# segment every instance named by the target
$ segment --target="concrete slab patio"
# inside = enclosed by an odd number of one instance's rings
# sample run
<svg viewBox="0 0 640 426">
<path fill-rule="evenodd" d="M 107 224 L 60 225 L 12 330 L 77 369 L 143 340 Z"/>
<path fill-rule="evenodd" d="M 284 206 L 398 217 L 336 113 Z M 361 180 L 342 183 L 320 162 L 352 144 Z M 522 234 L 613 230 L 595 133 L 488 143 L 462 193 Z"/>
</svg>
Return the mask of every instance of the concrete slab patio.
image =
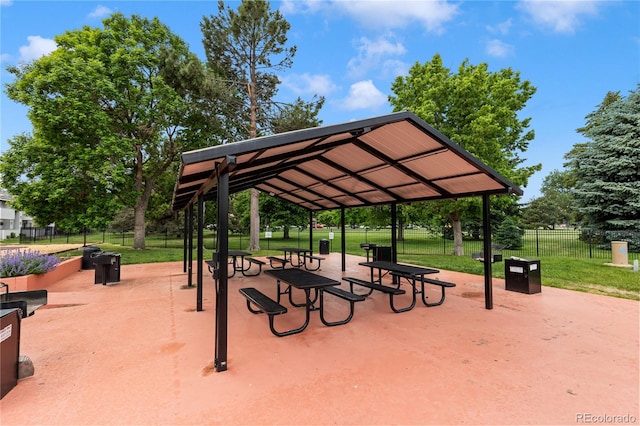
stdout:
<svg viewBox="0 0 640 426">
<path fill-rule="evenodd" d="M 213 368 L 214 340 L 214 286 L 210 275 L 204 278 L 204 312 L 196 312 L 196 290 L 187 288 L 181 262 L 122 266 L 121 282 L 105 286 L 93 284 L 93 271 L 81 271 L 49 287 L 49 305 L 22 321 L 21 354 L 29 356 L 35 365 L 35 375 L 22 381 L 0 401 L 0 425 L 193 424 L 552 424 L 614 423 L 639 424 L 639 302 L 545 287 L 540 294 L 529 295 L 505 291 L 503 281 L 494 279 L 494 310 L 484 310 L 483 277 L 442 271 L 437 278 L 456 283 L 441 307 L 426 308 L 419 302 L 412 311 L 395 315 L 389 308 L 388 296 L 378 293 L 357 304 L 353 320 L 344 326 L 325 327 L 315 312 L 305 332 L 279 339 L 270 333 L 266 317 L 250 314 L 237 288 L 251 286 L 275 296 L 275 280 L 269 275 L 229 280 L 229 347 L 228 370 L 217 374 Z M 363 258 L 348 256 L 346 273 L 340 271 L 340 254 L 330 254 L 318 273 L 338 279 L 344 275 L 367 277 L 368 270 L 357 265 Z M 343 316 L 348 307 L 343 300 L 330 299 L 328 315 Z M 302 319 L 302 311 L 294 308 L 281 321 Z"/>
</svg>

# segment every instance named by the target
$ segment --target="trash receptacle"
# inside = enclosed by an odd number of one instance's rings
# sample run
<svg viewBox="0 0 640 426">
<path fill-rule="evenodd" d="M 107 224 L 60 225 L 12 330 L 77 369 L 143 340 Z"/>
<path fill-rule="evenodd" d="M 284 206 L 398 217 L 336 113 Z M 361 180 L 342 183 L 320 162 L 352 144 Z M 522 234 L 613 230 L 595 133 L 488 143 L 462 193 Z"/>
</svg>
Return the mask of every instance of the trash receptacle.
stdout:
<svg viewBox="0 0 640 426">
<path fill-rule="evenodd" d="M 92 258 L 95 265 L 95 275 L 94 284 L 103 284 L 120 281 L 120 273 L 121 255 L 116 253 L 106 252 L 101 252 Z"/>
<path fill-rule="evenodd" d="M 330 253 L 329 244 L 329 240 L 325 239 L 321 239 L 319 242 L 319 253 L 322 254 L 328 255 Z"/>
<path fill-rule="evenodd" d="M 16 386 L 18 382 L 20 330 L 21 314 L 19 309 L 0 309 L 0 334 L 2 338 L 0 341 L 0 399 Z"/>
<path fill-rule="evenodd" d="M 98 247 L 94 246 L 85 246 L 83 249 L 83 254 L 81 266 L 81 270 L 88 270 L 96 268 L 95 267 L 94 263 L 91 258 L 102 250 Z"/>
<path fill-rule="evenodd" d="M 376 246 L 374 247 L 373 248 L 373 261 L 383 261 L 392 262 L 392 247 L 390 246 Z"/>
<path fill-rule="evenodd" d="M 540 260 L 533 260 L 517 258 L 510 258 L 505 260 L 505 280 L 506 290 L 528 294 L 541 293 L 541 281 Z"/>
</svg>

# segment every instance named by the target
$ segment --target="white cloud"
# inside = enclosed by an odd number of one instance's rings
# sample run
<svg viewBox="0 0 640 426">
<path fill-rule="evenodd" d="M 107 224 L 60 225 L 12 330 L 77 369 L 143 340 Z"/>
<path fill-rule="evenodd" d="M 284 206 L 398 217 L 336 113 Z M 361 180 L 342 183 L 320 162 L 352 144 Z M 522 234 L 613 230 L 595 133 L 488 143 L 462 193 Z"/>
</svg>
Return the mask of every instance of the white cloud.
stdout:
<svg viewBox="0 0 640 426">
<path fill-rule="evenodd" d="M 459 12 L 459 5 L 450 3 L 446 0 L 414 1 L 365 0 L 367 1 L 336 1 L 331 4 L 340 9 L 365 26 L 380 28 L 402 28 L 416 22 L 424 27 L 428 31 L 440 34 L 443 30 L 443 25 L 455 17 Z"/>
<path fill-rule="evenodd" d="M 112 10 L 107 7 L 102 5 L 98 5 L 92 12 L 90 12 L 88 16 L 91 18 L 99 18 L 110 15 L 112 14 Z"/>
<path fill-rule="evenodd" d="M 377 89 L 371 80 L 365 80 L 352 84 L 347 97 L 341 101 L 340 108 L 346 110 L 366 109 L 378 107 L 384 105 L 387 101 L 387 96 L 385 95 Z"/>
<path fill-rule="evenodd" d="M 28 36 L 27 39 L 29 44 L 25 46 L 21 46 L 19 50 L 20 55 L 19 62 L 30 62 L 41 57 L 49 54 L 57 48 L 55 41 L 51 39 L 42 38 L 41 36 Z"/>
<path fill-rule="evenodd" d="M 550 28 L 556 32 L 565 33 L 573 33 L 580 24 L 583 16 L 594 16 L 598 14 L 599 1 L 581 1 L 569 0 L 559 1 L 521 0 L 517 7 L 530 16 L 536 24 Z"/>
<path fill-rule="evenodd" d="M 314 95 L 325 96 L 335 91 L 337 86 L 331 81 L 331 76 L 324 74 L 317 74 L 315 75 L 307 73 L 302 74 L 288 74 L 282 78 L 282 85 L 290 90 L 297 95 L 309 94 Z"/>
<path fill-rule="evenodd" d="M 388 59 L 383 62 L 382 68 L 382 77 L 388 77 L 395 78 L 395 77 L 408 74 L 410 67 L 408 63 L 398 60 L 394 59 Z"/>
<path fill-rule="evenodd" d="M 0 54 L 0 63 L 4 63 L 12 61 L 11 60 L 11 55 L 7 54 Z"/>
<path fill-rule="evenodd" d="M 511 17 L 507 20 L 499 23 L 495 25 L 489 25 L 485 28 L 491 33 L 503 34 L 504 35 L 508 34 L 513 24 L 512 19 Z"/>
<path fill-rule="evenodd" d="M 284 0 L 281 4 L 279 9 L 281 13 L 285 14 L 297 14 L 314 13 L 323 8 L 323 2 L 316 0 Z"/>
<path fill-rule="evenodd" d="M 375 40 L 371 40 L 365 37 L 361 37 L 358 41 L 358 55 L 349 61 L 347 65 L 349 75 L 356 78 L 364 75 L 370 70 L 379 68 L 385 62 L 385 58 L 391 56 L 398 56 L 406 53 L 406 49 L 402 43 L 388 40 L 384 36 L 380 36 Z"/>
<path fill-rule="evenodd" d="M 0 0 L 0 6 L 9 6 L 13 4 L 12 0 Z"/>
<path fill-rule="evenodd" d="M 486 45 L 486 50 L 487 54 L 493 57 L 506 57 L 511 55 L 514 51 L 514 46 L 508 44 L 501 41 L 501 40 L 494 39 L 488 41 Z"/>
</svg>

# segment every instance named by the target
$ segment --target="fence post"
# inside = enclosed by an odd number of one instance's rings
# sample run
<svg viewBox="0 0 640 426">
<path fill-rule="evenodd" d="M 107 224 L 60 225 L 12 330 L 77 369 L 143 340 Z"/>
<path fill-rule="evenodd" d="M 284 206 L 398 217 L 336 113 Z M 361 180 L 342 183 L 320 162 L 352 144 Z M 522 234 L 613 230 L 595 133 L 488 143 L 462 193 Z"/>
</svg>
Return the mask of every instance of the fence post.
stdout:
<svg viewBox="0 0 640 426">
<path fill-rule="evenodd" d="M 538 228 L 535 229 L 536 241 L 536 257 L 539 257 L 539 239 Z"/>
<path fill-rule="evenodd" d="M 125 242 L 125 232 L 123 229 L 122 234 L 122 245 L 124 248 Z"/>
<path fill-rule="evenodd" d="M 443 248 L 443 255 L 446 255 L 446 238 L 445 231 L 445 227 L 443 224 L 442 230 Z"/>
<path fill-rule="evenodd" d="M 593 239 L 592 234 L 590 229 L 589 232 L 588 236 L 589 244 L 589 258 L 593 258 L 592 247 Z"/>
</svg>

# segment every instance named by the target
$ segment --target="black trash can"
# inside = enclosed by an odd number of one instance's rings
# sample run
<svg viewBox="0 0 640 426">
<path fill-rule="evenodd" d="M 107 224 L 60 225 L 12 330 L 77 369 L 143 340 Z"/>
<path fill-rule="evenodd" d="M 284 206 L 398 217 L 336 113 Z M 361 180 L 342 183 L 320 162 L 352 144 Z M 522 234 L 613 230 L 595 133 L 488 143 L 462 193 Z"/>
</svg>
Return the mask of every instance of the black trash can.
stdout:
<svg viewBox="0 0 640 426">
<path fill-rule="evenodd" d="M 528 294 L 541 293 L 541 273 L 539 260 L 534 260 L 515 258 L 510 258 L 505 260 L 505 280 L 506 290 Z"/>
<path fill-rule="evenodd" d="M 21 316 L 20 309 L 0 309 L 0 330 L 2 330 L 2 338 L 0 341 L 0 399 L 4 396 L 17 385 L 19 364 L 20 345 L 20 330 Z"/>
<path fill-rule="evenodd" d="M 94 284 L 103 284 L 115 282 L 120 282 L 120 273 L 121 255 L 116 253 L 106 252 L 101 252 L 92 258 L 95 265 L 95 275 Z"/>
<path fill-rule="evenodd" d="M 96 254 L 101 252 L 101 248 L 94 246 L 85 246 L 83 249 L 83 254 L 81 266 L 81 270 L 87 270 L 94 269 L 95 267 L 92 257 Z"/>
<path fill-rule="evenodd" d="M 328 255 L 330 252 L 329 244 L 329 240 L 325 239 L 321 239 L 319 242 L 319 254 L 321 254 Z"/>
<path fill-rule="evenodd" d="M 383 261 L 392 262 L 392 247 L 388 246 L 376 246 L 374 247 L 373 248 L 373 261 Z"/>
</svg>

